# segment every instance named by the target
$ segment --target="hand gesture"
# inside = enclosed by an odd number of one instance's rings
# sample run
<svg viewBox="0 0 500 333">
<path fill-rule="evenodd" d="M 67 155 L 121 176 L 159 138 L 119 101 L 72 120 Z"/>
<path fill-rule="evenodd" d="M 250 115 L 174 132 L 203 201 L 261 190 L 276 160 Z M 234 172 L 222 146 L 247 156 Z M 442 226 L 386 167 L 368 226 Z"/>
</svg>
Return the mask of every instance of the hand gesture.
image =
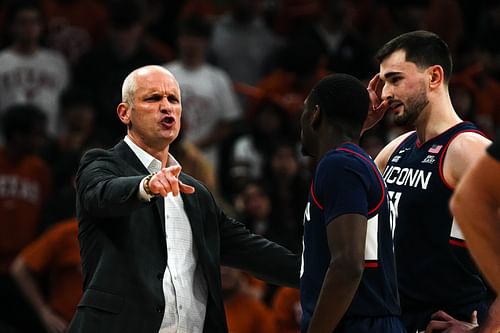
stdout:
<svg viewBox="0 0 500 333">
<path fill-rule="evenodd" d="M 467 332 L 470 333 L 474 332 L 478 332 L 477 310 L 472 312 L 470 323 L 457 320 L 445 312 L 443 311 L 438 311 L 432 315 L 432 319 L 429 323 L 426 329 L 425 333 L 431 333 L 435 331 L 446 333 L 463 333 Z"/>
<path fill-rule="evenodd" d="M 188 194 L 191 194 L 195 192 L 195 188 L 191 186 L 187 185 L 183 183 L 178 179 L 181 169 L 181 167 L 177 165 L 164 168 L 153 176 L 149 182 L 148 186 L 151 193 L 165 197 L 170 193 L 171 193 L 175 196 L 179 195 L 180 192 Z"/>
<path fill-rule="evenodd" d="M 381 100 L 381 96 L 383 85 L 379 74 L 376 74 L 370 81 L 368 85 L 367 90 L 369 94 L 370 100 L 370 105 L 367 118 L 363 125 L 362 133 L 376 125 L 382 118 L 388 108 L 389 104 L 387 100 Z"/>
</svg>

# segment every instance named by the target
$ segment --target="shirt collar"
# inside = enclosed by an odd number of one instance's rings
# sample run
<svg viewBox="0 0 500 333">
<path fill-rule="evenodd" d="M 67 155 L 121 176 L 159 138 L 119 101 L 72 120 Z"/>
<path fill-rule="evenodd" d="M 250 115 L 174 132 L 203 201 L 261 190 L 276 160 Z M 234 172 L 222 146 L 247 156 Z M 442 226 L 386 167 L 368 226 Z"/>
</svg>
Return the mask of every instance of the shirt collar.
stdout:
<svg viewBox="0 0 500 333">
<path fill-rule="evenodd" d="M 132 141 L 127 134 L 124 139 L 125 143 L 128 145 L 144 166 L 147 169 L 151 172 L 157 172 L 161 170 L 161 161 L 157 159 L 145 151 Z M 167 163 L 167 167 L 178 165 L 180 165 L 176 159 L 169 153 Z"/>
</svg>

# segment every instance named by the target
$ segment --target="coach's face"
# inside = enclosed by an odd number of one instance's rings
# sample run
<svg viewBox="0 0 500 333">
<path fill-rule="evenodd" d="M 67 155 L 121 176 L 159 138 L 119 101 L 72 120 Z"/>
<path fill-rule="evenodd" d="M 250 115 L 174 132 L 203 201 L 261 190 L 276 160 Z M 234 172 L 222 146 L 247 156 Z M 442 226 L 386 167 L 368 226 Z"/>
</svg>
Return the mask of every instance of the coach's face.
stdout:
<svg viewBox="0 0 500 333">
<path fill-rule="evenodd" d="M 148 66 L 137 70 L 135 81 L 136 85 L 132 105 L 126 105 L 124 114 L 119 117 L 128 126 L 128 135 L 132 137 L 137 144 L 155 149 L 162 150 L 176 139 L 180 131 L 181 119 L 181 97 L 178 83 L 173 75 L 168 71 L 158 66 Z"/>
</svg>

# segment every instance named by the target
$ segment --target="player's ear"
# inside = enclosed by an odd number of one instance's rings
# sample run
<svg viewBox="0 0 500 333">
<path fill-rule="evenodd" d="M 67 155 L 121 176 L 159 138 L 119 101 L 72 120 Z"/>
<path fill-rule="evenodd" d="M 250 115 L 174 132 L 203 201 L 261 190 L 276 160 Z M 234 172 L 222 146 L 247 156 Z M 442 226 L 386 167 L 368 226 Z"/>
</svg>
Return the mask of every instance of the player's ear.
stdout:
<svg viewBox="0 0 500 333">
<path fill-rule="evenodd" d="M 315 105 L 313 111 L 312 109 L 311 122 L 311 126 L 313 129 L 317 129 L 320 127 L 321 119 L 321 110 L 319 106 L 320 105 Z"/>
<path fill-rule="evenodd" d="M 130 108 L 128 103 L 124 102 L 121 102 L 117 107 L 117 112 L 118 116 L 122 123 L 123 123 L 126 125 L 128 125 L 130 121 Z"/>
<path fill-rule="evenodd" d="M 429 67 L 429 85 L 430 89 L 435 88 L 444 82 L 444 71 L 442 67 L 438 65 L 434 65 L 434 66 Z"/>
</svg>

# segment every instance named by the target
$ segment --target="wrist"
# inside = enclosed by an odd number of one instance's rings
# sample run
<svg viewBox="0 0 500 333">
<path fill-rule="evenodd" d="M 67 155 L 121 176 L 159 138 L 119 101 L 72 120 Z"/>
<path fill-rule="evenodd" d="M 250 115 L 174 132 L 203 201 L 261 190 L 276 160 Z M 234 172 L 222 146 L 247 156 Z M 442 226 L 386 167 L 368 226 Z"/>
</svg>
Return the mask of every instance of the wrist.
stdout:
<svg viewBox="0 0 500 333">
<path fill-rule="evenodd" d="M 153 193 L 150 187 L 150 182 L 152 178 L 156 173 L 153 173 L 149 175 L 144 179 L 143 186 L 143 188 L 146 194 L 150 196 L 155 196 L 158 194 Z"/>
</svg>

